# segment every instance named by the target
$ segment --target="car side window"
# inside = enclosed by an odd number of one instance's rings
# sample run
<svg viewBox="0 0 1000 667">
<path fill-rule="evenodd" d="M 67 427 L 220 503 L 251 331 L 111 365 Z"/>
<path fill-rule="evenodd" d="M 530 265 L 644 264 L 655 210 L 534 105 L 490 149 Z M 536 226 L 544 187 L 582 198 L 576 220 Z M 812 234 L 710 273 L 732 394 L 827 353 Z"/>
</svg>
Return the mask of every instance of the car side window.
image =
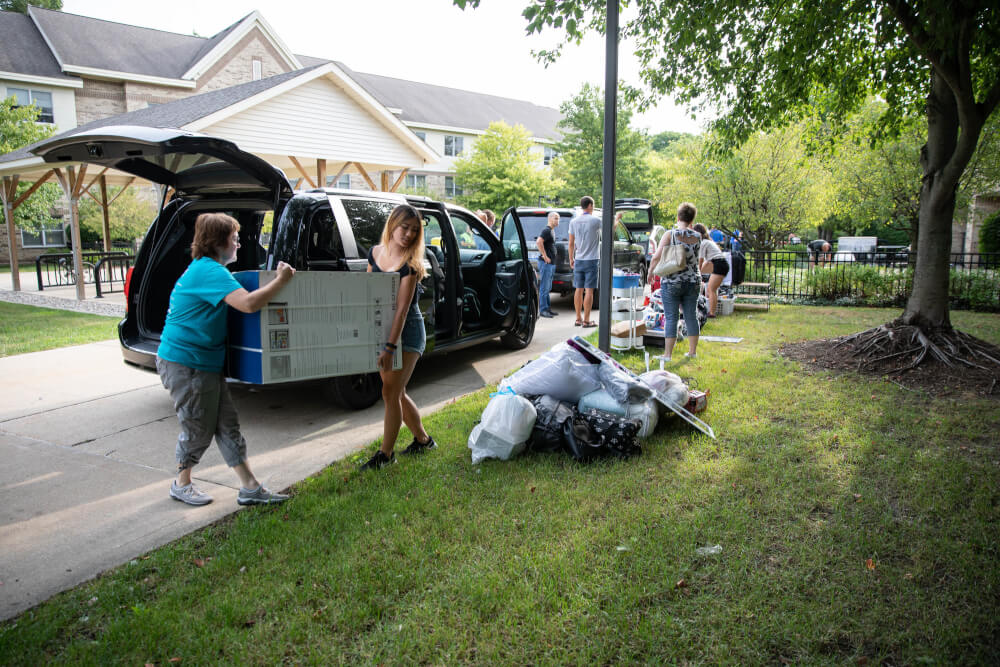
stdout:
<svg viewBox="0 0 1000 667">
<path fill-rule="evenodd" d="M 366 257 L 371 247 L 380 244 L 381 235 L 388 217 L 395 205 L 390 202 L 344 198 L 342 202 L 345 210 L 348 214 L 360 257 Z"/>
<path fill-rule="evenodd" d="M 504 260 L 522 259 L 522 251 L 520 239 L 512 216 L 509 216 L 504 219 L 501 241 L 504 253 Z"/>
<path fill-rule="evenodd" d="M 312 261 L 334 261 L 344 258 L 343 243 L 333 215 L 328 207 L 323 207 L 313 214 L 310 224 L 307 248 L 307 260 Z"/>
<path fill-rule="evenodd" d="M 629 237 L 627 231 L 624 226 L 620 223 L 616 223 L 614 227 L 614 234 L 615 240 L 622 242 L 629 242 Z"/>
<path fill-rule="evenodd" d="M 457 215 L 451 214 L 452 224 L 458 243 L 460 249 L 492 250 L 489 242 L 485 239 L 481 230 L 471 225 L 468 221 Z"/>
</svg>

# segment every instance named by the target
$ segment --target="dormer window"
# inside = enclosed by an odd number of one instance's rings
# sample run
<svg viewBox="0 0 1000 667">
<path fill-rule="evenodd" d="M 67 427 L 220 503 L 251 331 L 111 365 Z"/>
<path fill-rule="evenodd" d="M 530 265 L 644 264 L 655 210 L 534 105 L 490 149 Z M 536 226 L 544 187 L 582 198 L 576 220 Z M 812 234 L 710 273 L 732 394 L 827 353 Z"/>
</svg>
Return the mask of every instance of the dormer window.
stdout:
<svg viewBox="0 0 1000 667">
<path fill-rule="evenodd" d="M 52 97 L 50 92 L 21 88 L 8 87 L 6 97 L 15 97 L 16 101 L 14 108 L 25 106 L 29 106 L 33 104 L 38 108 L 40 112 L 35 122 L 46 123 L 54 123 L 54 115 Z"/>
</svg>

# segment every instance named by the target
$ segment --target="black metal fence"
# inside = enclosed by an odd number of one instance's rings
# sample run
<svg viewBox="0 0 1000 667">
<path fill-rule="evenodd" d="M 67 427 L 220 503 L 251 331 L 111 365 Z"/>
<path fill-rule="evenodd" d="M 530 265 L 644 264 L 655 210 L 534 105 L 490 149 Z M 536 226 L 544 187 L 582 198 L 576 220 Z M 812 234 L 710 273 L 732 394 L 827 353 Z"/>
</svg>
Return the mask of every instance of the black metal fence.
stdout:
<svg viewBox="0 0 1000 667">
<path fill-rule="evenodd" d="M 865 253 L 832 253 L 816 256 L 807 251 L 748 251 L 744 282 L 769 283 L 771 296 L 793 300 L 813 300 L 881 306 L 903 306 L 912 289 L 914 257 L 904 251 Z M 953 253 L 951 257 L 950 294 L 952 308 L 994 311 L 1000 311 L 1000 253 Z"/>
<path fill-rule="evenodd" d="M 96 284 L 98 296 L 113 291 L 115 283 L 121 283 L 123 288 L 125 276 L 133 258 L 126 252 L 82 252 L 82 267 L 84 284 Z M 77 275 L 72 253 L 41 254 L 35 261 L 37 282 L 39 292 L 47 288 L 76 285 Z"/>
<path fill-rule="evenodd" d="M 132 264 L 132 256 L 112 254 L 100 260 L 95 267 L 94 273 L 95 277 L 96 298 L 102 298 L 104 294 L 124 291 L 125 283 Z"/>
</svg>

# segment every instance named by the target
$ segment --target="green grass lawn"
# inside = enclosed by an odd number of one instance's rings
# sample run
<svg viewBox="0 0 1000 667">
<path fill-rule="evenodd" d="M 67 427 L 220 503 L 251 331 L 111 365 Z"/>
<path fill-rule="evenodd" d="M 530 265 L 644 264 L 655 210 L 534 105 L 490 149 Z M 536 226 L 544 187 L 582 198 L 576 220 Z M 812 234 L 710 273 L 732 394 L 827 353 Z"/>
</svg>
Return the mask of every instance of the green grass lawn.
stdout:
<svg viewBox="0 0 1000 667">
<path fill-rule="evenodd" d="M 112 339 L 116 337 L 116 327 L 120 318 L 108 317 L 4 302 L 0 302 L 0 357 Z"/>
<path fill-rule="evenodd" d="M 634 460 L 579 465 L 560 455 L 527 455 L 512 461 L 471 465 L 465 439 L 489 398 L 487 389 L 467 397 L 425 420 L 441 448 L 376 473 L 359 473 L 360 455 L 299 484 L 285 506 L 244 511 L 62 594 L 0 627 L 0 664 L 167 664 L 174 657 L 186 664 L 622 664 L 919 664 L 996 664 L 1000 657 L 1000 402 L 971 397 L 932 401 L 889 382 L 808 370 L 775 354 L 782 342 L 847 334 L 889 320 L 899 311 L 778 306 L 769 311 L 714 319 L 711 334 L 745 336 L 739 345 L 703 343 L 698 358 L 672 367 L 712 394 L 704 417 L 720 435 L 715 442 L 676 419 L 664 420 Z M 1000 315 L 953 313 L 954 323 L 967 332 L 1000 344 Z M 697 547 L 721 544 L 719 555 L 698 556 Z M 640 356 L 631 352 L 624 362 L 638 369 Z"/>
</svg>

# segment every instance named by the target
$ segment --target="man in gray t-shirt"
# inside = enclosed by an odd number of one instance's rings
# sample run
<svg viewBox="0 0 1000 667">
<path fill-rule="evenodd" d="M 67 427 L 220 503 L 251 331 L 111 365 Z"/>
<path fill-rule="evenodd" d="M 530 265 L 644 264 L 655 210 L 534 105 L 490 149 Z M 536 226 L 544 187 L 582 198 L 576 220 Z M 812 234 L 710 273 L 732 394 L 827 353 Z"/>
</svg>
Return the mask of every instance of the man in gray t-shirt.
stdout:
<svg viewBox="0 0 1000 667">
<path fill-rule="evenodd" d="M 568 236 L 569 255 L 571 267 L 574 273 L 573 282 L 575 290 L 574 299 L 576 314 L 576 325 L 589 328 L 597 326 L 590 319 L 594 290 L 597 286 L 598 278 L 598 262 L 600 255 L 601 220 L 593 215 L 594 200 L 588 196 L 583 196 L 580 205 L 583 212 L 570 222 Z"/>
</svg>

